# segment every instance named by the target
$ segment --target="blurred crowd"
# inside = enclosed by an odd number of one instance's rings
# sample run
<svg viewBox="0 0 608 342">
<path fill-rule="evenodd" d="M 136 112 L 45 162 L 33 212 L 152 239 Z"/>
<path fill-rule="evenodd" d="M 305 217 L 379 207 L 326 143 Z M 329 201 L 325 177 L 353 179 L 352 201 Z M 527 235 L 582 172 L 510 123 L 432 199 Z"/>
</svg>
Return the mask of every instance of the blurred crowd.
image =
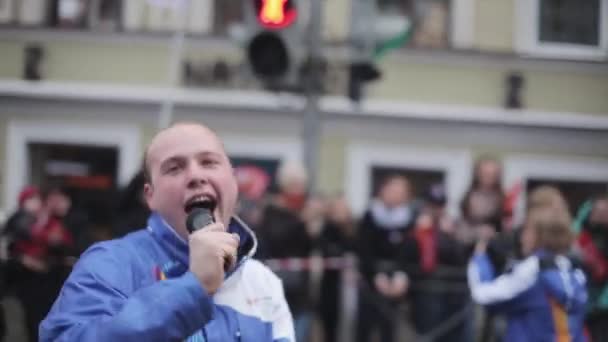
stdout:
<svg viewBox="0 0 608 342">
<path fill-rule="evenodd" d="M 535 314 L 532 304 L 516 312 L 496 310 L 470 294 L 476 290 L 471 283 L 470 265 L 476 256 L 486 255 L 496 279 L 510 272 L 532 255 L 547 251 L 568 259 L 574 268 L 584 271 L 585 296 L 582 309 L 586 335 L 596 341 L 608 341 L 603 325 L 608 323 L 608 194 L 590 199 L 580 208 L 570 208 L 558 188 L 541 186 L 526 194 L 520 185 L 506 191 L 502 183 L 502 164 L 493 158 L 480 158 L 474 168 L 473 181 L 462 199 L 458 218 L 448 214 L 446 192 L 443 184 L 433 184 L 416 198 L 410 180 L 399 173 L 384 178 L 361 218 L 354 217 L 343 195 L 309 194 L 305 169 L 300 164 L 287 162 L 280 166 L 276 175 L 276 191 L 269 193 L 269 179 L 255 175 L 255 169 L 242 169 L 238 177 L 241 188 L 240 217 L 254 229 L 259 240 L 257 257 L 262 260 L 306 259 L 315 256 L 321 261 L 316 268 L 307 262 L 275 269 L 282 281 L 294 319 L 298 341 L 310 341 L 314 318 L 320 320 L 325 342 L 339 341 L 339 325 L 344 319 L 344 281 L 352 281 L 357 289 L 356 341 L 370 341 L 378 334 L 381 341 L 395 341 L 398 322 L 407 322 L 422 341 L 495 341 L 509 333 L 510 326 L 523 315 Z M 27 186 L 19 196 L 19 209 L 6 221 L 2 230 L 2 271 L 1 295 L 15 295 L 24 309 L 26 326 L 32 342 L 36 340 L 38 322 L 45 316 L 78 255 L 95 240 L 88 235 L 86 218 L 72 210 L 69 196 L 60 188 L 39 189 Z M 121 236 L 136 228 L 144 227 L 149 213 L 142 199 L 143 177 L 138 174 L 124 191 L 116 208 L 112 236 Z M 514 221 L 514 209 L 519 196 L 527 197 L 526 215 L 522 223 Z M 552 209 L 550 218 L 534 212 L 537 208 Z M 357 277 L 344 277 L 345 271 L 354 267 Z M 323 260 L 344 260 L 330 268 Z M 545 239 L 545 226 L 550 226 L 549 234 L 554 239 Z M 352 266 L 347 261 L 351 255 L 357 262 Z M 571 209 L 578 209 L 574 218 L 570 216 Z M 552 229 L 556 227 L 567 227 L 566 231 Z M 318 278 L 314 269 L 321 270 Z"/>
<path fill-rule="evenodd" d="M 25 326 L 30 341 L 37 341 L 38 326 L 49 310 L 78 254 L 73 232 L 68 215 L 71 205 L 71 199 L 59 188 L 51 188 L 41 191 L 35 187 L 29 185 L 19 195 L 19 209 L 9 217 L 2 231 L 2 248 L 1 287 L 2 295 L 11 294 L 16 296 L 23 307 Z M 6 332 L 4 314 L 2 311 L 2 336 Z"/>
</svg>

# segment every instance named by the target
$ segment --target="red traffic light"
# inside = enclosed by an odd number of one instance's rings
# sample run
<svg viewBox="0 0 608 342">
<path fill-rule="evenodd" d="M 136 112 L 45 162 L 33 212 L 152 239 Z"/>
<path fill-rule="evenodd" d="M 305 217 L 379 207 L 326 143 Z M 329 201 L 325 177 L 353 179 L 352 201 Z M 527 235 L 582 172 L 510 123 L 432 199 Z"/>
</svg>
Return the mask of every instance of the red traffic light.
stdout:
<svg viewBox="0 0 608 342">
<path fill-rule="evenodd" d="M 283 29 L 293 24 L 297 16 L 297 8 L 293 5 L 292 0 L 255 0 L 256 8 L 257 18 L 260 25 L 268 29 Z"/>
</svg>

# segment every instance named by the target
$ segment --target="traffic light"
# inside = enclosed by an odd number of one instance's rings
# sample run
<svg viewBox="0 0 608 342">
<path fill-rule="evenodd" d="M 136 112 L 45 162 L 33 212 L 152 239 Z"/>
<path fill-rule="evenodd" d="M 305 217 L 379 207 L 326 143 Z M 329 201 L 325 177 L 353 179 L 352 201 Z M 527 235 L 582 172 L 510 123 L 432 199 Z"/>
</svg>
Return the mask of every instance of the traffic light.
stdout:
<svg viewBox="0 0 608 342">
<path fill-rule="evenodd" d="M 283 29 L 288 27 L 295 22 L 297 15 L 297 10 L 292 0 L 257 0 L 255 3 L 258 21 L 262 27 L 269 29 Z"/>
<path fill-rule="evenodd" d="M 251 71 L 258 78 L 268 85 L 288 85 L 292 86 L 295 81 L 297 67 L 301 58 L 301 52 L 300 47 L 303 43 L 300 31 L 298 7 L 296 0 L 251 0 L 245 2 L 245 14 L 249 37 L 247 41 L 246 54 Z"/>
<path fill-rule="evenodd" d="M 354 102 L 360 102 L 363 97 L 363 89 L 366 83 L 380 79 L 382 75 L 380 70 L 371 62 L 366 61 L 361 62 L 356 62 L 351 64 L 349 68 L 348 95 L 349 99 Z"/>
</svg>

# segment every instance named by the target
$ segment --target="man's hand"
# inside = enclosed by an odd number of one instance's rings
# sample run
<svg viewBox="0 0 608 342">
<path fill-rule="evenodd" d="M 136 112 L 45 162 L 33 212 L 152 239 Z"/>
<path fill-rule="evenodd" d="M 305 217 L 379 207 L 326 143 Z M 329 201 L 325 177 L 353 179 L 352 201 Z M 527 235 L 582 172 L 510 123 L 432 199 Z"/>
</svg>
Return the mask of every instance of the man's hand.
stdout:
<svg viewBox="0 0 608 342">
<path fill-rule="evenodd" d="M 485 241 L 487 242 L 491 240 L 495 237 L 496 233 L 496 229 L 492 225 L 486 224 L 483 225 L 479 227 L 479 240 Z"/>
<path fill-rule="evenodd" d="M 238 235 L 227 233 L 222 223 L 214 223 L 189 235 L 190 271 L 198 278 L 202 285 L 208 293 L 214 294 L 223 282 L 225 274 L 224 265 L 227 261 L 230 268 L 234 266 L 236 262 L 239 239 Z"/>
<path fill-rule="evenodd" d="M 398 271 L 393 276 L 391 280 L 391 297 L 396 299 L 402 297 L 407 291 L 409 287 L 409 280 L 407 276 L 404 272 Z"/>
<path fill-rule="evenodd" d="M 43 261 L 37 258 L 31 256 L 25 255 L 21 258 L 21 260 L 23 265 L 28 269 L 35 272 L 40 273 L 44 273 L 48 272 L 48 265 Z"/>
<path fill-rule="evenodd" d="M 379 273 L 375 275 L 374 280 L 374 285 L 377 291 L 384 296 L 390 296 L 391 290 L 391 285 L 390 280 L 386 274 L 382 273 Z"/>
<path fill-rule="evenodd" d="M 496 230 L 493 226 L 485 224 L 479 227 L 478 236 L 478 240 L 475 245 L 474 253 L 479 255 L 480 254 L 484 254 L 491 239 L 493 239 L 496 234 Z"/>
</svg>

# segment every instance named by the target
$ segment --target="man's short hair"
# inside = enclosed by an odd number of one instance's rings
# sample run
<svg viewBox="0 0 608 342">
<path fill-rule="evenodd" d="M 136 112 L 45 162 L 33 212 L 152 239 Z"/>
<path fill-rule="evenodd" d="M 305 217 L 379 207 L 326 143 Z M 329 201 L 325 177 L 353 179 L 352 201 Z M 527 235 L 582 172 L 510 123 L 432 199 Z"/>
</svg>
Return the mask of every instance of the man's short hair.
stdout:
<svg viewBox="0 0 608 342">
<path fill-rule="evenodd" d="M 184 125 L 184 126 L 191 125 L 199 126 L 208 130 L 212 133 L 217 137 L 220 144 L 225 152 L 225 148 L 216 131 L 202 123 L 194 121 L 181 121 L 172 123 L 170 126 L 159 130 L 153 137 L 146 147 L 143 154 L 141 169 L 143 173 L 144 184 L 151 183 L 151 172 L 149 168 L 149 160 L 148 156 L 150 145 L 158 135 L 165 131 L 174 127 Z"/>
</svg>

